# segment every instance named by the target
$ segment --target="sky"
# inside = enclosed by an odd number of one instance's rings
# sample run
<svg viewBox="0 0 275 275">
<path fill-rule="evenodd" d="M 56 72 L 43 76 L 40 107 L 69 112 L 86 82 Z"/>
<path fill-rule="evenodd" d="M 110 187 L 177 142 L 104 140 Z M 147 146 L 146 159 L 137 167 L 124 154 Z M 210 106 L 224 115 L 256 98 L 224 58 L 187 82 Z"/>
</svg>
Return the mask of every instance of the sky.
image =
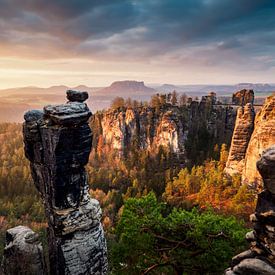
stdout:
<svg viewBox="0 0 275 275">
<path fill-rule="evenodd" d="M 47 87 L 53 85 L 77 86 L 82 84 L 90 86 L 106 86 L 117 80 L 138 80 L 147 83 L 198 84 L 233 84 L 241 82 L 266 83 L 275 83 L 275 0 L 269 0 L 23 0 L 0 0 L 0 88 L 27 86 Z"/>
</svg>

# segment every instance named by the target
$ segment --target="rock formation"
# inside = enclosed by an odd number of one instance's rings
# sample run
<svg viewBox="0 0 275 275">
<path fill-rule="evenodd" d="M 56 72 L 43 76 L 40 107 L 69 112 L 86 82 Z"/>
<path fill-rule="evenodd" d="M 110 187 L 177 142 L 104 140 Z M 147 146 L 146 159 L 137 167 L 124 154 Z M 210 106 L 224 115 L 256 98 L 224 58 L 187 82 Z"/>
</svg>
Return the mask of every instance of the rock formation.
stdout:
<svg viewBox="0 0 275 275">
<path fill-rule="evenodd" d="M 228 159 L 226 165 L 225 172 L 230 175 L 238 173 L 242 173 L 244 167 L 244 163 L 247 149 L 254 127 L 254 122 L 255 114 L 253 106 L 251 103 L 247 103 L 244 107 L 240 107 L 237 112 L 237 116 L 233 135 Z"/>
<path fill-rule="evenodd" d="M 271 96 L 266 99 L 265 103 L 259 112 L 255 115 L 253 107 L 249 102 L 245 107 L 239 108 L 229 154 L 229 157 L 226 165 L 225 172 L 230 175 L 238 173 L 242 176 L 242 182 L 248 184 L 252 184 L 256 186 L 261 184 L 262 180 L 260 175 L 256 168 L 256 162 L 264 150 L 274 144 L 275 144 L 275 96 Z"/>
<path fill-rule="evenodd" d="M 159 111 L 152 107 L 142 107 L 130 108 L 110 109 L 107 111 L 96 114 L 93 118 L 91 125 L 94 130 L 95 136 L 95 150 L 97 145 L 96 141 L 101 140 L 100 146 L 104 146 L 118 151 L 120 155 L 133 144 L 138 145 L 138 149 L 147 150 L 151 153 L 156 152 L 160 146 L 167 148 L 178 157 L 180 156 L 184 162 L 186 159 L 186 143 L 190 140 L 190 149 L 192 146 L 191 142 L 196 141 L 200 142 L 203 137 L 200 132 L 205 129 L 208 139 L 215 144 L 230 143 L 234 127 L 236 114 L 233 108 L 214 105 L 215 99 L 215 95 L 211 94 L 208 100 L 203 100 L 200 102 L 193 101 L 188 105 L 181 107 L 167 104 L 161 107 Z M 206 151 L 210 148 L 203 148 Z"/>
<path fill-rule="evenodd" d="M 243 89 L 233 94 L 232 99 L 232 103 L 238 105 L 243 106 L 249 103 L 253 104 L 254 102 L 254 91 L 249 89 Z"/>
<path fill-rule="evenodd" d="M 244 163 L 244 169 L 242 175 L 242 182 L 250 184 L 253 183 L 261 183 L 261 177 L 257 170 L 256 165 L 255 166 L 257 160 L 265 149 L 275 144 L 275 96 L 269 96 L 266 100 L 264 105 L 261 110 L 257 114 L 255 120 L 255 124 L 253 133 L 249 142 Z"/>
<path fill-rule="evenodd" d="M 46 274 L 46 268 L 43 256 L 42 246 L 38 238 L 38 235 L 29 228 L 24 226 L 18 226 L 7 230 L 6 235 L 6 240 L 5 245 L 2 265 L 4 274 L 11 275 L 25 274 L 36 275 L 42 275 Z"/>
<path fill-rule="evenodd" d="M 107 274 L 107 255 L 106 244 L 101 223 L 101 211 L 98 201 L 90 198 L 88 191 L 88 185 L 87 174 L 84 167 L 87 163 L 92 144 L 92 134 L 88 123 L 91 113 L 84 101 L 87 97 L 87 93 L 67 91 L 67 97 L 70 101 L 66 104 L 45 106 L 43 111 L 30 111 L 25 114 L 24 133 L 25 153 L 30 162 L 31 170 L 35 185 L 40 193 L 45 207 L 45 211 L 48 222 L 48 236 L 50 268 L 50 274 Z"/>
<path fill-rule="evenodd" d="M 263 274 L 270 275 L 275 274 L 275 145 L 263 152 L 261 159 L 257 163 L 257 167 L 263 179 L 264 186 L 264 190 L 259 194 L 255 213 L 250 216 L 251 220 L 254 224 L 254 230 L 246 234 L 246 238 L 250 243 L 250 249 L 237 255 L 232 259 L 231 268 L 226 270 L 225 275 L 250 275 Z"/>
<path fill-rule="evenodd" d="M 162 146 L 170 148 L 172 152 L 181 152 L 185 149 L 183 148 L 184 140 L 183 133 L 184 129 L 182 123 L 175 112 L 176 111 L 168 110 L 156 117 L 151 108 L 145 108 L 142 110 L 129 108 L 119 111 L 115 110 L 110 110 L 104 114 L 100 122 L 101 134 L 105 144 L 111 146 L 111 148 L 116 150 L 121 153 L 136 140 L 138 142 L 138 146 L 143 149 L 154 150 L 158 146 L 162 145 Z"/>
</svg>

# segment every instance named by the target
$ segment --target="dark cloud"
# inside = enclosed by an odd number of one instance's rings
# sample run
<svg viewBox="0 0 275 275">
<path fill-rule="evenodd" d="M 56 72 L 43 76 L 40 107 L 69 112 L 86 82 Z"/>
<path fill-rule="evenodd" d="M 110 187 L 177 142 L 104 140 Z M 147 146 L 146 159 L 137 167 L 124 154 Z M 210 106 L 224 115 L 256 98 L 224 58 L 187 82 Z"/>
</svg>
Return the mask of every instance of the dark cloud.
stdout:
<svg viewBox="0 0 275 275">
<path fill-rule="evenodd" d="M 44 51 L 40 49 L 36 54 L 49 57 L 52 51 L 55 58 L 57 52 L 62 56 L 96 56 L 103 58 L 140 59 L 161 57 L 176 60 L 188 60 L 198 53 L 203 54 L 204 50 L 196 50 L 196 48 L 208 47 L 211 53 L 205 64 L 216 64 L 221 56 L 225 59 L 230 53 L 237 60 L 238 54 L 245 57 L 267 55 L 272 57 L 266 61 L 269 67 L 275 63 L 270 61 L 275 54 L 273 49 L 275 24 L 275 1 L 265 0 L 169 0 L 92 0 L 0 0 L 0 32 L 2 52 L 7 53 L 6 47 L 13 48 L 15 43 L 19 54 L 29 52 L 33 55 L 36 47 L 45 47 Z"/>
</svg>

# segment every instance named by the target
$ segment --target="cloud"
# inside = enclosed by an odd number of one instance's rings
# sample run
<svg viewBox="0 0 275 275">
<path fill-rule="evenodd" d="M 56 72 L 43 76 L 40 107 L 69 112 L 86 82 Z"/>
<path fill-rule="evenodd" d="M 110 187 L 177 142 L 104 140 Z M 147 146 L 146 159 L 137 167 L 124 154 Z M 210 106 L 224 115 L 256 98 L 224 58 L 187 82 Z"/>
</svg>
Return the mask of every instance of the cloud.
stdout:
<svg viewBox="0 0 275 275">
<path fill-rule="evenodd" d="M 221 64 L 237 65 L 239 59 L 249 59 L 249 64 L 256 58 L 271 68 L 274 64 L 274 54 L 275 2 L 267 0 L 240 0 L 236 1 L 226 0 L 116 0 L 46 0 L 0 0 L 0 56 L 13 56 L 29 58 L 62 58 L 71 57 L 127 61 L 156 62 L 160 61 L 175 64 L 185 63 L 206 66 L 215 66 Z M 259 65 L 255 63 L 255 68 Z"/>
</svg>

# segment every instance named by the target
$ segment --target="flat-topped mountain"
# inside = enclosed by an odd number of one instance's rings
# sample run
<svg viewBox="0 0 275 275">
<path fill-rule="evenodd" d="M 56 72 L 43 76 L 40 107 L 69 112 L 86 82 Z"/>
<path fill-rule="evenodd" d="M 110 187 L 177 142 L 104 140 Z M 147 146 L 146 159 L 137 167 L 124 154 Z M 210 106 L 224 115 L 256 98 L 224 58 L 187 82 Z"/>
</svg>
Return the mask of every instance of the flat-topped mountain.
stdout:
<svg viewBox="0 0 275 275">
<path fill-rule="evenodd" d="M 147 93 L 152 94 L 156 92 L 155 89 L 151 88 L 146 86 L 143 81 L 136 81 L 130 80 L 127 80 L 123 81 L 118 81 L 114 82 L 108 87 L 102 89 L 97 92 L 100 93 L 104 93 L 120 95 L 127 95 L 129 96 L 131 94 L 149 94 Z"/>
</svg>

